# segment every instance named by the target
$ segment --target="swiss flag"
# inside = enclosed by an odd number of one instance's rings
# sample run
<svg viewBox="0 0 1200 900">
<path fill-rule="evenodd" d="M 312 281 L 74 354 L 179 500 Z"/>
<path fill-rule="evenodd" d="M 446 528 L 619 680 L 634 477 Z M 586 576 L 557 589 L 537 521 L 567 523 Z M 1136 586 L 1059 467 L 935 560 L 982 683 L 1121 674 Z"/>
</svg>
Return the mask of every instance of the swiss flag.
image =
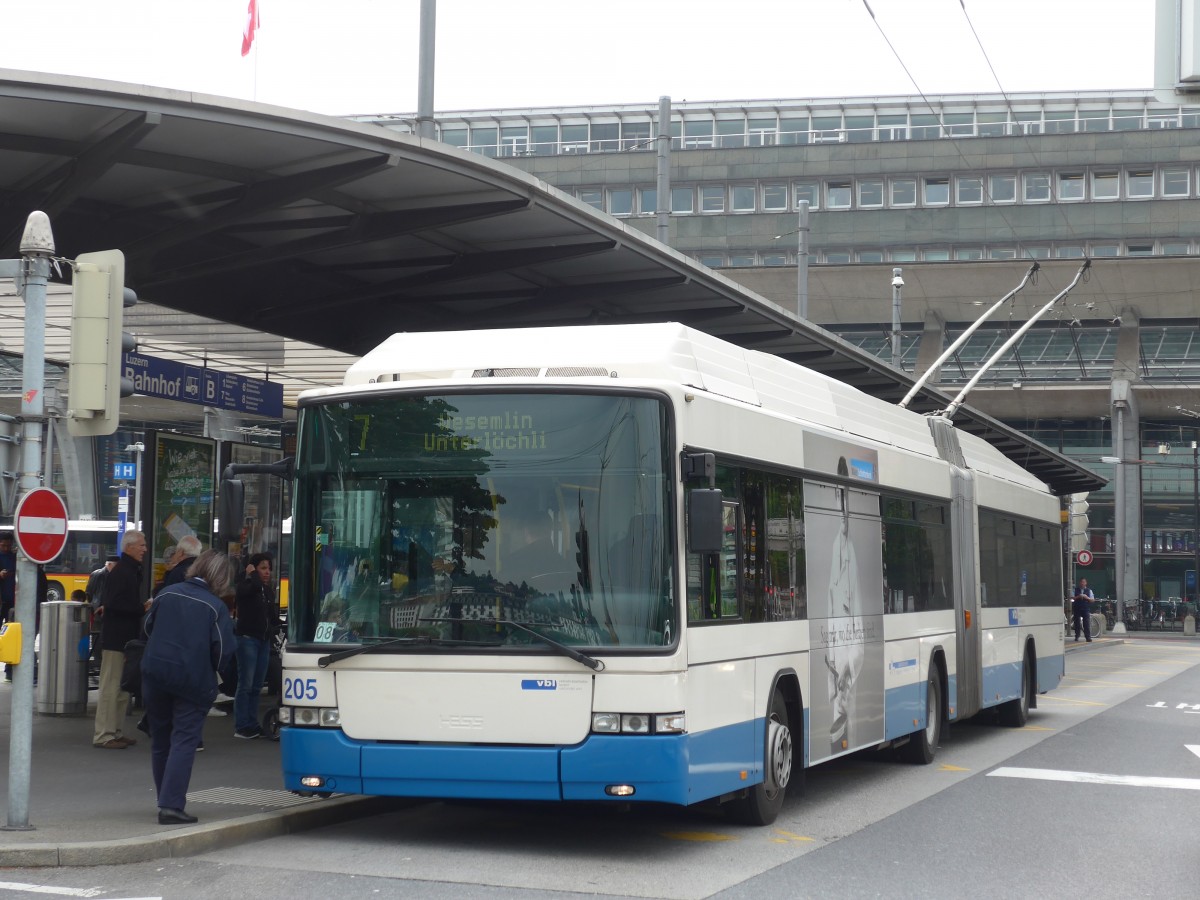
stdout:
<svg viewBox="0 0 1200 900">
<path fill-rule="evenodd" d="M 250 53 L 260 22 L 257 0 L 249 0 L 244 28 L 241 55 L 244 57 Z"/>
</svg>

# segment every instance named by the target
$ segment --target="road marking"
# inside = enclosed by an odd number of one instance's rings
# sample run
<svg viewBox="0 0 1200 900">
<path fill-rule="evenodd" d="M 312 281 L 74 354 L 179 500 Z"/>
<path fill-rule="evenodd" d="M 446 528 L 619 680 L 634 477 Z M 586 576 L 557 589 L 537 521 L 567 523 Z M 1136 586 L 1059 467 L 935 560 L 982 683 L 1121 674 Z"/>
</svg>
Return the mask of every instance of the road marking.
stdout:
<svg viewBox="0 0 1200 900">
<path fill-rule="evenodd" d="M 956 766 L 949 764 L 943 763 L 940 767 L 939 771 L 950 772 L 961 772 L 970 771 L 970 769 Z"/>
<path fill-rule="evenodd" d="M 1184 745 L 1187 749 L 1195 754 L 1195 755 L 1200 756 L 1200 745 Z"/>
<path fill-rule="evenodd" d="M 698 842 L 717 842 L 738 840 L 738 838 L 732 835 L 715 833 L 699 832 L 667 832 L 662 835 L 670 839 Z"/>
<path fill-rule="evenodd" d="M 795 834 L 781 829 L 776 829 L 775 834 L 783 836 L 771 839 L 777 843 L 804 842 L 813 842 L 815 838 Z"/>
<path fill-rule="evenodd" d="M 1097 706 L 1107 706 L 1108 704 L 1097 701 L 1080 700 L 1064 697 L 1060 695 L 1046 695 L 1038 698 L 1039 705 L 1044 702 L 1053 702 L 1070 703 L 1082 705 Z"/>
<path fill-rule="evenodd" d="M 1026 725 L 1019 730 L 1028 731 L 1045 731 L 1043 732 L 1055 731 L 1056 729 L 1045 726 L 1031 725 Z"/>
<path fill-rule="evenodd" d="M 1154 787 L 1189 790 L 1200 790 L 1200 779 L 1144 776 L 1127 776 L 1096 773 L 1036 769 L 1012 767 L 1002 767 L 988 773 L 989 776 L 1038 780 L 1143 787 Z"/>
<path fill-rule="evenodd" d="M 0 882 L 0 890 L 6 890 L 48 894 L 60 896 L 89 898 L 103 896 L 108 893 L 108 889 L 98 888 L 78 888 L 56 887 L 21 883 L 5 882 Z M 152 898 L 125 898 L 125 900 L 162 900 L 161 896 Z"/>
</svg>

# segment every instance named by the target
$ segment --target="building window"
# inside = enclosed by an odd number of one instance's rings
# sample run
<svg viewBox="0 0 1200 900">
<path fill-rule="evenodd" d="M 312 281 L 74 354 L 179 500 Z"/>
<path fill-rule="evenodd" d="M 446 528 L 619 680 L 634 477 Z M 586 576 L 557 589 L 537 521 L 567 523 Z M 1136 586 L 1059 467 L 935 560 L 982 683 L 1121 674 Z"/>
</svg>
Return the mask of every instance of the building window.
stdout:
<svg viewBox="0 0 1200 900">
<path fill-rule="evenodd" d="M 982 250 L 978 248 L 957 248 L 954 253 L 955 259 L 964 261 L 977 260 L 982 260 Z"/>
<path fill-rule="evenodd" d="M 1092 257 L 1114 257 L 1119 256 L 1120 248 L 1118 244 L 1092 244 Z"/>
<path fill-rule="evenodd" d="M 907 125 L 908 121 L 907 114 L 879 114 L 877 118 L 877 127 L 878 141 L 897 141 L 907 139 L 908 133 Z"/>
<path fill-rule="evenodd" d="M 1027 246 L 1022 248 L 1022 255 L 1024 258 L 1039 259 L 1044 259 L 1049 258 L 1050 254 L 1049 248 L 1045 246 Z"/>
<path fill-rule="evenodd" d="M 889 252 L 891 262 L 914 262 L 917 258 L 917 254 L 915 250 L 894 249 Z"/>
<path fill-rule="evenodd" d="M 578 193 L 579 199 L 583 202 L 599 210 L 603 210 L 604 206 L 604 196 L 602 190 L 581 189 Z"/>
<path fill-rule="evenodd" d="M 1085 185 L 1083 173 L 1074 172 L 1070 173 L 1059 173 L 1058 178 L 1058 200 L 1063 201 L 1076 201 L 1084 199 L 1084 189 Z"/>
<path fill-rule="evenodd" d="M 716 213 L 723 212 L 725 208 L 725 190 L 723 186 L 715 185 L 700 186 L 700 212 L 705 213 Z"/>
<path fill-rule="evenodd" d="M 947 249 L 926 249 L 922 251 L 922 259 L 925 261 L 948 261 L 950 258 L 950 251 Z"/>
<path fill-rule="evenodd" d="M 698 258 L 702 264 L 711 268 L 720 268 L 725 266 L 725 258 L 723 254 L 703 254 Z"/>
<path fill-rule="evenodd" d="M 848 142 L 869 142 L 874 140 L 874 114 L 870 115 L 846 115 L 845 120 L 845 127 Z"/>
<path fill-rule="evenodd" d="M 880 263 L 884 262 L 884 256 L 883 251 L 873 250 L 871 251 L 858 251 L 857 256 L 858 262 L 867 264 Z"/>
<path fill-rule="evenodd" d="M 1044 202 L 1050 200 L 1050 176 L 1046 173 L 1026 173 L 1023 177 L 1023 197 L 1026 202 Z"/>
<path fill-rule="evenodd" d="M 991 202 L 998 204 L 1015 202 L 1016 194 L 1016 175 L 990 175 L 989 180 L 989 194 Z"/>
<path fill-rule="evenodd" d="M 1185 256 L 1190 254 L 1190 243 L 1186 241 L 1180 242 L 1163 242 L 1161 245 L 1161 251 L 1163 256 Z"/>
<path fill-rule="evenodd" d="M 709 120 L 684 122 L 683 149 L 706 149 L 713 147 L 713 122 Z"/>
<path fill-rule="evenodd" d="M 848 209 L 851 204 L 851 184 L 848 180 L 843 182 L 830 182 L 827 186 L 827 209 Z"/>
<path fill-rule="evenodd" d="M 630 188 L 622 188 L 608 190 L 608 210 L 611 215 L 618 216 L 627 216 L 633 213 L 633 190 Z"/>
<path fill-rule="evenodd" d="M 928 206 L 940 206 L 949 204 L 949 178 L 927 178 L 924 182 L 924 204 Z"/>
<path fill-rule="evenodd" d="M 777 124 L 775 118 L 753 118 L 748 121 L 748 145 L 753 147 L 774 145 L 776 141 Z"/>
<path fill-rule="evenodd" d="M 768 267 L 774 267 L 785 266 L 787 262 L 786 254 L 778 253 L 771 254 L 762 254 L 762 265 Z"/>
<path fill-rule="evenodd" d="M 857 185 L 858 191 L 858 204 L 860 208 L 882 207 L 884 198 L 884 183 L 882 179 L 866 179 L 858 181 Z"/>
<path fill-rule="evenodd" d="M 1075 117 L 1073 111 L 1061 112 L 1045 111 L 1043 115 L 1044 123 L 1044 134 L 1071 133 L 1075 132 Z"/>
<path fill-rule="evenodd" d="M 675 214 L 692 214 L 695 210 L 695 202 L 694 193 L 691 188 L 671 188 L 671 212 Z"/>
<path fill-rule="evenodd" d="M 623 150 L 642 150 L 649 149 L 651 142 L 651 132 L 652 124 L 649 120 L 642 122 L 624 122 L 621 127 L 621 145 Z"/>
<path fill-rule="evenodd" d="M 805 117 L 782 118 L 779 123 L 779 143 L 785 145 L 796 145 L 809 143 L 809 118 Z"/>
<path fill-rule="evenodd" d="M 979 112 L 977 116 L 977 132 L 980 137 L 1004 136 L 1007 132 L 1007 113 L 989 113 Z"/>
<path fill-rule="evenodd" d="M 716 123 L 717 145 L 722 148 L 740 148 L 746 145 L 744 120 L 739 118 L 735 120 L 720 120 Z"/>
<path fill-rule="evenodd" d="M 762 187 L 762 207 L 764 211 L 786 211 L 788 207 L 788 189 L 786 184 L 767 184 Z"/>
<path fill-rule="evenodd" d="M 732 210 L 735 212 L 755 212 L 755 198 L 756 190 L 754 185 L 734 185 L 731 189 L 731 194 Z"/>
<path fill-rule="evenodd" d="M 591 124 L 591 150 L 595 152 L 612 152 L 620 149 L 620 142 L 619 138 L 620 128 L 619 123 Z"/>
<path fill-rule="evenodd" d="M 1162 196 L 1167 197 L 1187 197 L 1190 193 L 1190 169 L 1165 169 L 1162 173 Z"/>
<path fill-rule="evenodd" d="M 802 201 L 808 201 L 810 210 L 815 210 L 820 209 L 818 184 L 810 182 L 795 183 L 793 189 L 797 206 Z"/>
<path fill-rule="evenodd" d="M 589 148 L 588 139 L 588 124 L 577 124 L 567 125 L 563 124 L 561 128 L 561 152 L 566 153 L 587 153 Z"/>
<path fill-rule="evenodd" d="M 1112 115 L 1112 129 L 1116 131 L 1122 131 L 1141 130 L 1142 126 L 1142 112 L 1137 109 L 1115 109 Z"/>
<path fill-rule="evenodd" d="M 512 127 L 506 126 L 501 129 L 500 136 L 500 156 L 514 157 L 519 156 L 532 155 L 529 149 L 529 134 L 527 126 Z"/>
<path fill-rule="evenodd" d="M 748 254 L 732 254 L 730 257 L 730 267 L 754 267 L 756 264 L 756 257 L 754 253 Z"/>
<path fill-rule="evenodd" d="M 1126 182 L 1127 198 L 1153 198 L 1154 182 L 1153 172 L 1147 170 L 1127 171 Z"/>
<path fill-rule="evenodd" d="M 1127 248 L 1126 255 L 1142 257 L 1147 256 L 1152 256 L 1154 252 L 1154 246 L 1151 241 L 1150 243 L 1128 243 Z"/>
<path fill-rule="evenodd" d="M 469 144 L 468 132 L 466 128 L 443 128 L 440 133 L 442 142 L 457 147 L 467 147 Z"/>
<path fill-rule="evenodd" d="M 912 179 L 892 179 L 891 184 L 891 206 L 896 207 L 906 207 L 915 206 L 916 200 L 916 182 Z"/>
<path fill-rule="evenodd" d="M 991 248 L 988 252 L 988 259 L 1014 259 L 1018 256 L 1016 250 L 1012 248 Z"/>
<path fill-rule="evenodd" d="M 536 126 L 531 127 L 531 150 L 533 154 L 541 156 L 550 155 L 556 155 L 558 151 L 558 125 Z"/>
<path fill-rule="evenodd" d="M 1119 197 L 1119 176 L 1116 171 L 1110 172 L 1092 172 L 1092 200 L 1116 199 Z"/>
<path fill-rule="evenodd" d="M 653 214 L 657 212 L 657 188 L 639 188 L 638 192 L 639 200 L 639 211 L 643 214 Z"/>
<path fill-rule="evenodd" d="M 826 251 L 825 256 L 825 262 L 828 264 L 848 264 L 851 260 L 851 255 L 849 251 Z"/>
<path fill-rule="evenodd" d="M 965 205 L 982 203 L 983 197 L 983 180 L 981 176 L 964 176 L 956 179 L 956 203 Z"/>
<path fill-rule="evenodd" d="M 1074 245 L 1061 245 L 1055 248 L 1055 256 L 1058 258 L 1084 258 L 1084 250 L 1082 246 Z"/>
</svg>

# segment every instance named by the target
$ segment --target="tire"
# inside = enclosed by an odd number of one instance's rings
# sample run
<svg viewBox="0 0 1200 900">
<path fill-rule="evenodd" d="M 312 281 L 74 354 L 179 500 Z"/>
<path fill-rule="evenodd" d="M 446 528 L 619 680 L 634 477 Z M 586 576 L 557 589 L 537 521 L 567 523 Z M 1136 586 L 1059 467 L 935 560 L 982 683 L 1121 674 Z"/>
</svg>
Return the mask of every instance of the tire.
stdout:
<svg viewBox="0 0 1200 900">
<path fill-rule="evenodd" d="M 278 707 L 273 706 L 263 713 L 260 726 L 264 737 L 270 740 L 278 741 L 280 729 L 278 714 Z"/>
<path fill-rule="evenodd" d="M 1025 726 L 1028 721 L 1032 686 L 1032 668 L 1027 650 L 1022 664 L 1021 685 L 1021 692 L 1019 697 L 1000 706 L 999 710 L 1001 723 L 1007 726 L 1017 728 Z"/>
<path fill-rule="evenodd" d="M 56 581 L 47 581 L 46 602 L 59 602 L 66 599 L 65 587 L 60 583 Z"/>
<path fill-rule="evenodd" d="M 794 762 L 794 745 L 790 728 L 787 706 L 781 694 L 777 690 L 772 698 L 770 715 L 767 720 L 767 731 L 764 752 L 764 781 L 749 790 L 747 796 L 727 803 L 726 812 L 731 820 L 741 824 L 763 826 L 773 823 L 781 810 L 788 787 L 791 782 Z"/>
<path fill-rule="evenodd" d="M 940 740 L 942 722 L 941 709 L 941 685 L 936 668 L 932 668 L 927 683 L 926 710 L 926 727 L 911 736 L 909 742 L 901 748 L 903 758 L 909 762 L 920 765 L 930 764 L 934 759 Z"/>
</svg>

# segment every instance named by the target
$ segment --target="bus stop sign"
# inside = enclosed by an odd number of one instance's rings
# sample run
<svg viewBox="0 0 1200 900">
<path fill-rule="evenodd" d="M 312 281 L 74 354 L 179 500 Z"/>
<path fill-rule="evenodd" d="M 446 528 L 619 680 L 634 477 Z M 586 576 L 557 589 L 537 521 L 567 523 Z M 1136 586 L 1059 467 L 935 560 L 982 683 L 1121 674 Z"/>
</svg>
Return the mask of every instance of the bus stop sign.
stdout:
<svg viewBox="0 0 1200 900">
<path fill-rule="evenodd" d="M 25 494 L 18 503 L 14 516 L 14 535 L 20 549 L 30 560 L 39 565 L 51 562 L 63 551 L 67 539 L 68 525 L 67 512 L 64 501 L 55 491 L 47 488 L 37 488 Z"/>
</svg>

